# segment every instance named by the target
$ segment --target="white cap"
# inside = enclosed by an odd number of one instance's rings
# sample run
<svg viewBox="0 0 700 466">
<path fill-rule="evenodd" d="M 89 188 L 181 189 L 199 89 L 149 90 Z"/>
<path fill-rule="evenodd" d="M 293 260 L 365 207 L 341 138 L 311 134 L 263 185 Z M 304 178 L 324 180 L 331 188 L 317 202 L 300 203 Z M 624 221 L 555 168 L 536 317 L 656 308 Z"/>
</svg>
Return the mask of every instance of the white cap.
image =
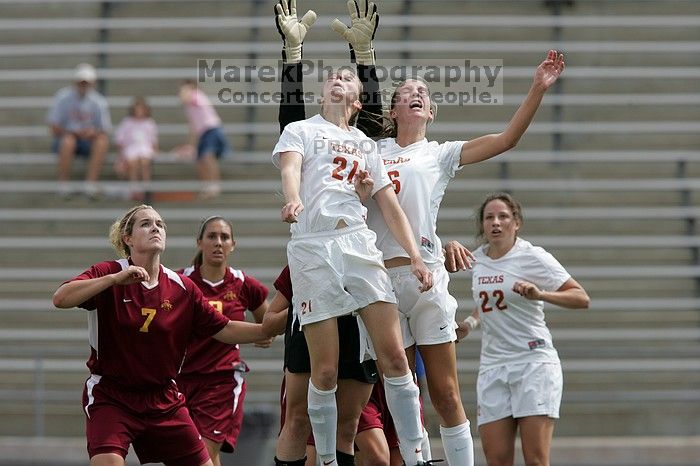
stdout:
<svg viewBox="0 0 700 466">
<path fill-rule="evenodd" d="M 94 83 L 96 80 L 96 73 L 95 69 L 92 65 L 85 63 L 81 63 L 75 68 L 74 78 L 76 82 L 86 81 L 84 82 Z"/>
</svg>

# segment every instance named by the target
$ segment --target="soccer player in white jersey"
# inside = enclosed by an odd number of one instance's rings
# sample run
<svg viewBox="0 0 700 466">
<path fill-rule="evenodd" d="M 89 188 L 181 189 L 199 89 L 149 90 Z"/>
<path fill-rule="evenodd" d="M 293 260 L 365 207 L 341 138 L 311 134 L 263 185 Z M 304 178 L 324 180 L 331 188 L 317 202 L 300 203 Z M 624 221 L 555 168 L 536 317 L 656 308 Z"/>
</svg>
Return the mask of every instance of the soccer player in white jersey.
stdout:
<svg viewBox="0 0 700 466">
<path fill-rule="evenodd" d="M 286 126 L 273 152 L 273 160 L 281 169 L 285 203 L 280 216 L 291 224 L 292 237 L 287 249 L 293 288 L 293 305 L 305 333 L 311 360 L 311 379 L 309 384 L 308 409 L 319 458 L 324 465 L 335 464 L 337 412 L 335 397 L 338 359 L 337 318 L 357 310 L 372 342 L 385 376 L 386 397 L 402 444 L 402 454 L 407 465 L 423 464 L 421 446 L 423 429 L 420 421 L 418 393 L 402 347 L 395 296 L 380 253 L 375 246 L 376 236 L 365 224 L 366 209 L 359 200 L 369 194 L 377 203 L 398 242 L 404 249 L 422 292 L 432 288 L 432 274 L 425 265 L 376 149 L 375 143 L 348 123 L 360 109 L 361 83 L 355 74 L 346 69 L 331 73 L 323 85 L 321 114 Z M 285 17 L 296 16 L 296 5 L 280 2 Z M 296 22 L 284 20 L 285 40 L 293 36 Z"/>
<path fill-rule="evenodd" d="M 551 254 L 518 236 L 523 223 L 521 205 L 508 193 L 497 193 L 487 197 L 477 212 L 478 238 L 485 243 L 474 252 L 475 260 L 472 273 L 472 291 L 476 306 L 475 312 L 460 325 L 460 338 L 481 324 L 483 329 L 479 373 L 477 383 L 477 419 L 481 439 L 488 465 L 513 465 L 516 433 L 519 428 L 525 464 L 549 465 L 550 449 L 554 426 L 554 419 L 558 418 L 563 386 L 561 365 L 544 317 L 544 302 L 567 308 L 584 309 L 589 306 L 589 297 L 583 288 Z"/>
<path fill-rule="evenodd" d="M 502 133 L 485 135 L 470 141 L 454 141 L 442 143 L 426 140 L 427 126 L 435 117 L 436 106 L 431 100 L 428 85 L 419 79 L 407 79 L 394 90 L 388 117 L 389 123 L 383 132 L 374 132 L 378 125 L 362 124 L 370 137 L 389 136 L 378 140 L 378 149 L 402 208 L 406 212 L 424 261 L 433 272 L 435 285 L 428 293 L 416 293 L 416 283 L 407 267 L 410 263 L 406 254 L 389 234 L 387 223 L 374 202 L 368 202 L 368 225 L 377 235 L 377 246 L 382 252 L 398 300 L 404 345 L 412 360 L 416 344 L 424 361 L 430 398 L 441 420 L 441 438 L 449 464 L 473 465 L 473 448 L 469 423 L 460 398 L 454 343 L 456 337 L 454 321 L 457 304 L 448 291 L 448 277 L 443 265 L 442 245 L 436 233 L 438 210 L 448 183 L 463 165 L 477 163 L 498 155 L 515 146 L 530 124 L 546 91 L 558 78 L 564 68 L 564 56 L 551 49 L 546 58 L 538 67 L 528 94 Z M 374 68 L 374 50 L 371 43 L 376 28 L 373 5 L 361 0 L 348 3 L 353 21 L 349 28 L 338 22 L 333 23 L 334 30 L 349 41 L 360 75 L 368 77 L 367 94 L 379 86 L 370 81 L 377 78 Z M 371 112 L 381 101 L 378 94 L 370 97 L 365 109 Z"/>
<path fill-rule="evenodd" d="M 469 141 L 459 141 L 440 144 L 426 140 L 427 124 L 434 119 L 435 109 L 427 86 L 420 80 L 407 80 L 395 89 L 389 114 L 390 123 L 383 133 L 372 117 L 364 118 L 361 113 L 358 123 L 370 137 L 391 136 L 378 141 L 378 147 L 400 203 L 409 218 L 415 240 L 421 245 L 421 254 L 435 276 L 436 287 L 428 293 L 415 293 L 416 284 L 406 267 L 411 263 L 404 251 L 391 238 L 384 217 L 372 202 L 368 203 L 368 226 L 377 233 L 377 245 L 383 254 L 399 304 L 405 346 L 411 356 L 415 343 L 419 346 L 425 363 L 430 397 L 441 419 L 441 435 L 448 463 L 464 465 L 473 465 L 473 450 L 469 423 L 460 399 L 456 368 L 454 319 L 457 302 L 447 293 L 448 278 L 442 267 L 442 247 L 436 232 L 437 211 L 448 183 L 462 165 L 480 162 L 504 152 L 515 145 L 531 122 L 545 92 L 558 78 L 564 67 L 564 56 L 552 50 L 536 70 L 532 86 L 525 100 L 502 133 L 488 135 Z M 381 115 L 381 107 L 372 42 L 378 21 L 375 4 L 360 0 L 347 2 L 352 23 L 348 28 L 337 19 L 331 26 L 350 43 L 352 57 L 355 62 L 369 98 L 364 107 L 365 113 Z M 291 105 L 289 113 L 292 120 L 295 107 Z M 468 258 L 468 250 L 461 253 Z"/>
</svg>

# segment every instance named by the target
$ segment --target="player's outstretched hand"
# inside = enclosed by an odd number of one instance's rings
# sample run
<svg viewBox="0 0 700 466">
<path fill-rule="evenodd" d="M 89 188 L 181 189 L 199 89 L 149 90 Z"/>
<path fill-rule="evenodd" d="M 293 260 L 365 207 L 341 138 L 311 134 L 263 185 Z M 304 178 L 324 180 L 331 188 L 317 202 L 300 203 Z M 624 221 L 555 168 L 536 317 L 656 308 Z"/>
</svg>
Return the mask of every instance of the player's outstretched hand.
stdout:
<svg viewBox="0 0 700 466">
<path fill-rule="evenodd" d="M 304 208 L 303 204 L 299 201 L 288 202 L 288 203 L 284 205 L 281 211 L 281 218 L 284 222 L 291 223 L 297 223 L 298 215 L 302 212 Z"/>
<path fill-rule="evenodd" d="M 565 68 L 564 55 L 554 50 L 549 50 L 546 59 L 537 67 L 534 78 L 534 84 L 542 87 L 546 91 L 549 87 L 555 83 Z"/>
<path fill-rule="evenodd" d="M 366 0 L 349 0 L 347 3 L 348 10 L 352 25 L 348 27 L 336 17 L 331 24 L 331 28 L 344 39 L 349 42 L 351 51 L 351 56 L 358 64 L 367 65 L 371 65 L 375 64 L 375 59 L 372 41 L 375 35 L 379 22 L 379 15 L 375 4 Z"/>
<path fill-rule="evenodd" d="M 542 291 L 534 284 L 529 282 L 521 281 L 516 281 L 513 286 L 512 290 L 519 294 L 527 299 L 534 300 L 538 300 L 542 299 Z"/>
<path fill-rule="evenodd" d="M 425 264 L 422 259 L 412 261 L 411 265 L 412 273 L 417 277 L 421 284 L 418 289 L 422 292 L 427 291 L 432 288 L 433 284 L 433 277 L 432 273 Z"/>
<path fill-rule="evenodd" d="M 114 275 L 116 285 L 126 285 L 150 280 L 150 277 L 148 273 L 143 267 L 132 265 L 131 264 L 128 268 L 119 272 Z"/>
<path fill-rule="evenodd" d="M 256 342 L 254 344 L 255 347 L 264 348 L 269 348 L 274 340 L 275 340 L 275 336 L 272 336 Z M 265 328 L 263 323 L 263 330 L 266 334 Z"/>
<path fill-rule="evenodd" d="M 470 251 L 460 243 L 453 240 L 446 243 L 444 247 L 445 263 L 445 267 L 448 272 L 455 272 L 463 270 L 472 269 L 472 263 L 476 261 L 476 259 Z"/>
<path fill-rule="evenodd" d="M 466 322 L 462 321 L 461 322 L 457 322 L 457 327 L 456 332 L 457 338 L 456 342 L 460 342 L 463 339 L 468 336 L 471 330 L 471 328 Z"/>
<path fill-rule="evenodd" d="M 302 47 L 304 39 L 310 28 L 315 22 L 317 18 L 316 13 L 312 10 L 307 11 L 299 22 L 296 9 L 296 0 L 281 0 L 275 6 L 276 24 L 278 31 L 282 37 L 284 46 L 283 53 L 283 61 L 286 63 L 297 63 L 301 61 L 302 55 Z"/>
<path fill-rule="evenodd" d="M 356 192 L 363 203 L 370 197 L 374 186 L 374 179 L 370 176 L 368 171 L 364 170 L 359 170 L 355 177 L 353 181 L 355 188 Z"/>
</svg>

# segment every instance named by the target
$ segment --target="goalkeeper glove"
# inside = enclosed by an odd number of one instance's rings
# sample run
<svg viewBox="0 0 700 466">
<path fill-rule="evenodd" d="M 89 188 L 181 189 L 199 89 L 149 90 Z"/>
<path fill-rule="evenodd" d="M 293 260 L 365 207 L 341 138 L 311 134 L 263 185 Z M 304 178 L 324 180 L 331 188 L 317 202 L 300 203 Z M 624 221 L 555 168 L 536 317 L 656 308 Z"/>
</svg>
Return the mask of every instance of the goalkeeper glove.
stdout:
<svg viewBox="0 0 700 466">
<path fill-rule="evenodd" d="M 303 41 L 307 33 L 317 18 L 316 13 L 312 10 L 307 11 L 300 21 L 297 19 L 296 4 L 296 0 L 281 0 L 275 5 L 276 23 L 277 29 L 282 37 L 284 46 L 282 54 L 284 63 L 300 63 L 302 56 L 302 49 Z"/>
<path fill-rule="evenodd" d="M 375 56 L 372 42 L 379 23 L 379 18 L 376 5 L 368 0 L 349 0 L 347 4 L 352 26 L 347 27 L 343 22 L 336 18 L 331 24 L 331 28 L 342 37 L 349 42 L 352 61 L 362 65 L 375 65 Z"/>
</svg>

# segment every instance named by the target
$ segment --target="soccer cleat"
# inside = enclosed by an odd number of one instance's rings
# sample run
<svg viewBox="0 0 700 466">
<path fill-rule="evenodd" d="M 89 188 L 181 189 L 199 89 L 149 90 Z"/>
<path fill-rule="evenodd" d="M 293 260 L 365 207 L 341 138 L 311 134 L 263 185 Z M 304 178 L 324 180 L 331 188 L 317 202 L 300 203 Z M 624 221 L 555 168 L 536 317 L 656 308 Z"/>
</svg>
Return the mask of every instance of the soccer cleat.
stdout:
<svg viewBox="0 0 700 466">
<path fill-rule="evenodd" d="M 415 465 L 418 466 L 428 466 L 443 462 L 446 460 L 440 459 L 433 459 L 431 460 L 424 461 L 420 461 Z M 403 466 L 406 466 L 404 461 Z"/>
</svg>

